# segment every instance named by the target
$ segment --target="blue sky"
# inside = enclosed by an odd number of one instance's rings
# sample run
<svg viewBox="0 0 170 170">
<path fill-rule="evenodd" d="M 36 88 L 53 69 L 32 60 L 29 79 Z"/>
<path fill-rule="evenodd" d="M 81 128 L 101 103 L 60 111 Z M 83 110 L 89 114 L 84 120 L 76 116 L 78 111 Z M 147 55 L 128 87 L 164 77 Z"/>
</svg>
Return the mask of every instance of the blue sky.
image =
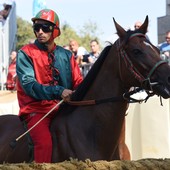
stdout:
<svg viewBox="0 0 170 170">
<path fill-rule="evenodd" d="M 97 24 L 98 30 L 98 34 L 99 38 L 103 41 L 113 41 L 118 37 L 115 35 L 116 31 L 113 22 L 113 16 L 118 23 L 126 29 L 133 27 L 135 21 L 139 20 L 143 22 L 147 14 L 149 16 L 149 20 L 148 35 L 150 39 L 153 44 L 157 45 L 157 17 L 161 17 L 166 15 L 166 0 L 118 0 L 61 0 L 46 0 L 47 4 L 47 7 L 52 9 L 58 13 L 60 19 L 61 25 L 66 22 L 73 28 L 78 31 L 82 28 L 84 24 L 90 21 Z M 32 6 L 33 0 L 15 0 L 17 7 L 17 15 L 29 21 L 32 16 Z"/>
</svg>

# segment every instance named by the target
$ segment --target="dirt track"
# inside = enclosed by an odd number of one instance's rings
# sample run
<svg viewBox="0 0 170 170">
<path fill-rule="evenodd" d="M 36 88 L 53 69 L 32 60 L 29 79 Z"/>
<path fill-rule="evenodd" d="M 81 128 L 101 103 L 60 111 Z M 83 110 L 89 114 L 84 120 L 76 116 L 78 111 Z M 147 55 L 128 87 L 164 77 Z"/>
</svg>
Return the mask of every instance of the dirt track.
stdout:
<svg viewBox="0 0 170 170">
<path fill-rule="evenodd" d="M 85 162 L 74 160 L 67 161 L 59 163 L 47 164 L 37 164 L 33 163 L 27 164 L 22 163 L 18 164 L 6 164 L 0 165 L 0 170 L 170 170 L 170 159 L 144 159 L 136 161 L 113 161 L 109 162 L 105 161 L 101 161 L 91 162 L 91 161 L 87 159 Z"/>
</svg>

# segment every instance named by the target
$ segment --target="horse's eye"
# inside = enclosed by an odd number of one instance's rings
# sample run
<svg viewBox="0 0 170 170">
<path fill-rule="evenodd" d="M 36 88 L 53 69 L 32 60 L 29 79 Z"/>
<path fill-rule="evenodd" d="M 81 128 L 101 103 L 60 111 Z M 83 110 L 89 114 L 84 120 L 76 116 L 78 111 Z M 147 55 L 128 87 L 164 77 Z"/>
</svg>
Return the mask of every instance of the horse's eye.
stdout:
<svg viewBox="0 0 170 170">
<path fill-rule="evenodd" d="M 138 49 L 134 49 L 133 51 L 134 55 L 141 55 L 143 53 Z"/>
</svg>

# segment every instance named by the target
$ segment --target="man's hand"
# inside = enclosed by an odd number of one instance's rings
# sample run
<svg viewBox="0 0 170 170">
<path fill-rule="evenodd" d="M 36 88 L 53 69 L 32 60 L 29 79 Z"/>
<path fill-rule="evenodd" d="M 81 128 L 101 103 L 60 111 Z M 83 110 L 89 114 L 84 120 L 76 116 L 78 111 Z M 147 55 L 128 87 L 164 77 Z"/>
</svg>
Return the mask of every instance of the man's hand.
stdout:
<svg viewBox="0 0 170 170">
<path fill-rule="evenodd" d="M 64 91 L 63 91 L 61 96 L 63 100 L 67 102 L 68 101 L 69 101 L 71 96 L 73 92 L 73 91 L 68 89 L 64 89 Z"/>
</svg>

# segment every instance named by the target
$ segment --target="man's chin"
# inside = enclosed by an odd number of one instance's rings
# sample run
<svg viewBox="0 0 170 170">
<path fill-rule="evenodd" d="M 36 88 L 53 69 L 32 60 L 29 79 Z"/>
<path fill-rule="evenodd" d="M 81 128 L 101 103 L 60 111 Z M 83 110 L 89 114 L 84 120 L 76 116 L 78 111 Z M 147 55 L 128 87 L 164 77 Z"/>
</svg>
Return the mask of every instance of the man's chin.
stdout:
<svg viewBox="0 0 170 170">
<path fill-rule="evenodd" d="M 48 41 L 42 38 L 37 38 L 37 40 L 41 43 L 46 43 Z"/>
</svg>

